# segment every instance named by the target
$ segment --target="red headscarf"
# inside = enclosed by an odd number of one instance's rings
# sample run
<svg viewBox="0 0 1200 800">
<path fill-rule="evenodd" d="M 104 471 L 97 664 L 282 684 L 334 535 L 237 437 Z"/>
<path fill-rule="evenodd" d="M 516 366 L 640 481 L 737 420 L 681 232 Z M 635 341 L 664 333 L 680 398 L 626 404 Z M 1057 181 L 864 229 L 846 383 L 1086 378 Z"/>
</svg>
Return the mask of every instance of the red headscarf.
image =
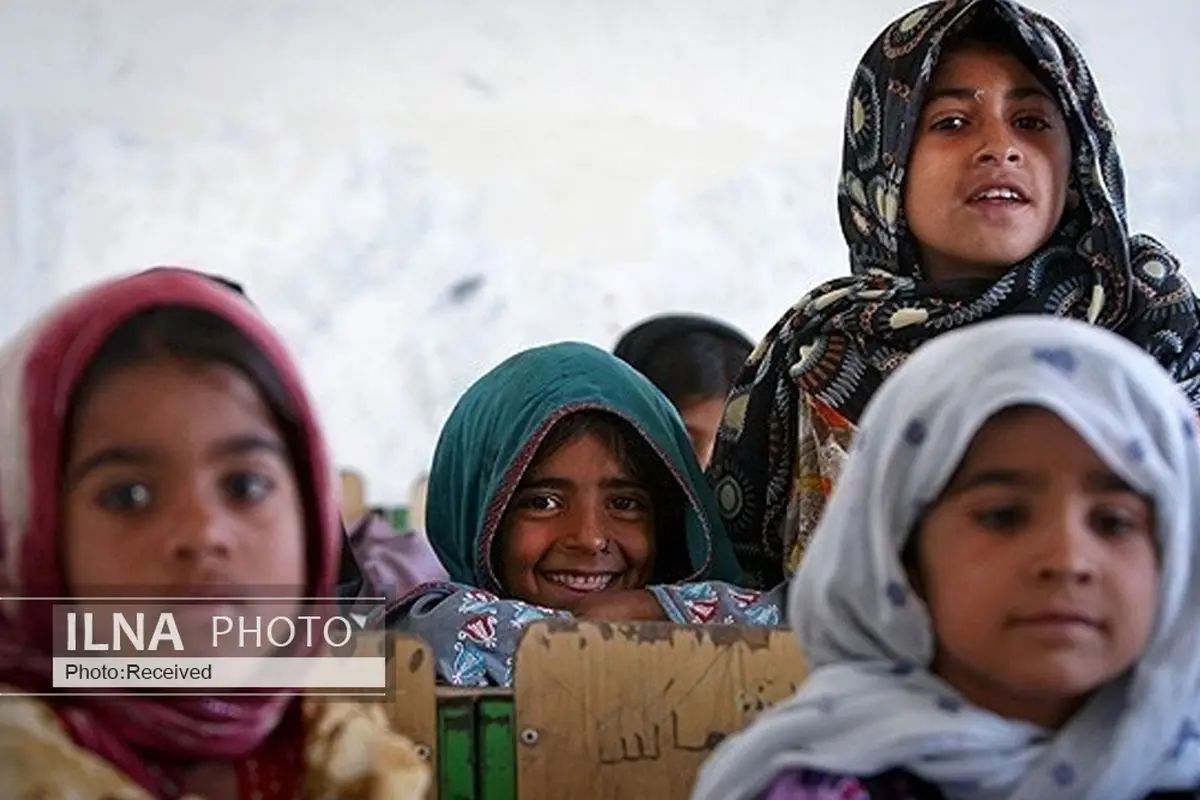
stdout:
<svg viewBox="0 0 1200 800">
<path fill-rule="evenodd" d="M 63 441 L 70 397 L 85 368 L 115 328 L 138 313 L 161 306 L 184 306 L 213 313 L 242 331 L 275 367 L 295 410 L 300 449 L 294 457 L 306 461 L 312 485 L 302 487 L 317 518 L 308 520 L 309 536 L 320 536 L 319 562 L 308 570 L 315 578 L 311 596 L 332 597 L 342 539 L 332 469 L 324 439 L 299 374 L 278 336 L 244 297 L 203 275 L 183 269 L 160 268 L 93 286 L 60 302 L 0 349 L 0 584 L 5 594 L 29 598 L 67 595 L 58 548 Z M 241 696 L 224 699 L 196 697 L 77 697 L 64 693 L 51 703 L 76 743 L 100 755 L 159 797 L 169 791 L 157 766 L 217 759 L 240 759 L 252 756 L 283 721 L 294 698 Z M 12 602 L 0 609 L 0 681 L 38 692 L 51 692 L 52 617 L 49 602 Z"/>
</svg>

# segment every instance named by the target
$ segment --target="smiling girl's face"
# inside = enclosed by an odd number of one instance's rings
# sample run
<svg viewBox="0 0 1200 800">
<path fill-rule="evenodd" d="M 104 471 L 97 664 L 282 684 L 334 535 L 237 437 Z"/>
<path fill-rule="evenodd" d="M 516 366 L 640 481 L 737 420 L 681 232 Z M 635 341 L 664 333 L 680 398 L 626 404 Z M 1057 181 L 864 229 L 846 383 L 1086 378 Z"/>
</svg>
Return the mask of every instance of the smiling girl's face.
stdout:
<svg viewBox="0 0 1200 800">
<path fill-rule="evenodd" d="M 504 589 L 514 597 L 542 606 L 571 610 L 579 600 L 596 592 L 645 587 L 654 573 L 656 557 L 656 512 L 652 489 L 613 444 L 614 436 L 600 434 L 595 425 L 584 426 L 562 443 L 535 459 L 510 501 L 502 527 L 497 558 L 498 573 Z"/>
</svg>

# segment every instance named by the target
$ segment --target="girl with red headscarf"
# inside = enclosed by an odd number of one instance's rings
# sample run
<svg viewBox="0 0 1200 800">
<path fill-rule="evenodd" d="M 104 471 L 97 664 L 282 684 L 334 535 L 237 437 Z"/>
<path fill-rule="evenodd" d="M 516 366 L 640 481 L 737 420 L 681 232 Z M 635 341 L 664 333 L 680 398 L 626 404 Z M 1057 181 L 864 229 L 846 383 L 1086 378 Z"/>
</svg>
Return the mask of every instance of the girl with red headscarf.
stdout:
<svg viewBox="0 0 1200 800">
<path fill-rule="evenodd" d="M 149 596 L 194 597 L 214 588 L 286 587 L 292 597 L 329 598 L 333 593 L 342 540 L 331 468 L 321 431 L 297 371 L 276 335 L 243 296 L 207 276 L 179 269 L 157 269 L 88 288 L 57 305 L 0 350 L 0 583 L 11 597 L 0 606 L 0 691 L 26 693 L 0 702 L 0 782 L 7 796 L 149 798 L 422 798 L 430 776 L 409 742 L 389 730 L 382 706 L 302 700 L 296 695 L 179 696 L 75 695 L 52 688 L 52 624 L 50 600 L 14 598 L 83 597 L 123 589 Z"/>
</svg>

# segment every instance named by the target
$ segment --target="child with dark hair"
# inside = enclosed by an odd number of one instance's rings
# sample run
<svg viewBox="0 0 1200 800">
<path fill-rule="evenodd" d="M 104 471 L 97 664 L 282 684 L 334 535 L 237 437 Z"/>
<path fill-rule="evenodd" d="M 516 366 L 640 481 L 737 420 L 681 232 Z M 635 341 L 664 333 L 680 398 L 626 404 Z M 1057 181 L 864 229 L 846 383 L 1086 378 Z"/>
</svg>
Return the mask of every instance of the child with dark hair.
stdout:
<svg viewBox="0 0 1200 800">
<path fill-rule="evenodd" d="M 646 376 L 675 405 L 683 419 L 701 466 L 708 466 L 726 398 L 753 347 L 751 341 L 739 331 L 718 321 L 697 315 L 665 315 L 644 321 L 622 335 L 614 349 L 614 354 Z"/>
<path fill-rule="evenodd" d="M 205 276 L 187 270 L 157 269 L 94 286 L 58 304 L 0 351 L 0 498 L 0 580 L 9 596 L 0 607 L 0 684 L 40 698 L 6 696 L 0 707 L 0 782 L 7 796 L 158 798 L 203 797 L 299 799 L 320 793 L 363 800 L 424 797 L 430 775 L 409 742 L 391 732 L 381 706 L 304 701 L 294 692 L 229 696 L 77 694 L 54 690 L 52 658 L 53 613 L 50 598 L 125 595 L 150 598 L 248 597 L 265 587 L 288 597 L 330 598 L 343 540 L 327 447 L 301 378 L 279 339 L 243 296 Z M 208 632 L 219 609 L 200 605 L 175 620 L 182 632 Z M 376 758 L 351 765 L 345 762 L 345 748 L 367 748 Z"/>
<path fill-rule="evenodd" d="M 517 639 L 527 625 L 547 617 L 779 625 L 779 594 L 747 591 L 736 586 L 740 574 L 715 509 L 715 503 L 676 410 L 646 378 L 612 355 L 586 344 L 565 343 L 532 349 L 513 356 L 476 382 L 462 397 L 442 430 L 431 467 L 427 509 L 427 534 L 451 580 L 419 587 L 389 609 L 388 627 L 422 636 L 433 646 L 440 678 L 454 685 L 510 685 Z"/>
<path fill-rule="evenodd" d="M 1195 405 L 1200 405 L 1200 337 L 1195 296 L 1169 249 L 1148 236 L 1131 233 L 1127 226 L 1123 175 L 1113 130 L 1087 65 L 1071 39 L 1052 21 L 1010 0 L 941 0 L 915 9 L 888 26 L 867 51 L 854 73 L 847 109 L 838 208 L 853 275 L 820 285 L 785 314 L 752 355 L 729 397 L 710 472 L 739 559 L 755 585 L 773 586 L 797 569 L 843 463 L 863 409 L 883 381 L 917 348 L 946 331 L 1003 316 L 1033 314 L 1079 319 L 1118 333 L 1147 351 L 1172 375 Z"/>
</svg>

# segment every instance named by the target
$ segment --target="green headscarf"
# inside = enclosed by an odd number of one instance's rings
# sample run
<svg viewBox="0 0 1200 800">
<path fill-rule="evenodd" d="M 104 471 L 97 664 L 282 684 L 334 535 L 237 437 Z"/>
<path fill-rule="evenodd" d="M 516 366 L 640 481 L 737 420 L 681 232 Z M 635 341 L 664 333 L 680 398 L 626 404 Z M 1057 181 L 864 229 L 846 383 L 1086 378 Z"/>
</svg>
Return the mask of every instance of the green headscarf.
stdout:
<svg viewBox="0 0 1200 800">
<path fill-rule="evenodd" d="M 612 413 L 632 425 L 661 458 L 685 496 L 685 538 L 688 560 L 694 572 L 686 580 L 713 579 L 735 582 L 742 578 L 713 496 L 695 456 L 683 422 L 670 402 L 642 375 L 606 351 L 587 344 L 570 342 L 529 349 L 508 359 L 474 383 L 460 399 L 441 432 L 430 472 L 426 517 L 428 537 L 452 580 L 504 595 L 492 567 L 491 546 L 509 502 L 539 446 L 554 424 L 576 411 L 598 410 Z"/>
</svg>

